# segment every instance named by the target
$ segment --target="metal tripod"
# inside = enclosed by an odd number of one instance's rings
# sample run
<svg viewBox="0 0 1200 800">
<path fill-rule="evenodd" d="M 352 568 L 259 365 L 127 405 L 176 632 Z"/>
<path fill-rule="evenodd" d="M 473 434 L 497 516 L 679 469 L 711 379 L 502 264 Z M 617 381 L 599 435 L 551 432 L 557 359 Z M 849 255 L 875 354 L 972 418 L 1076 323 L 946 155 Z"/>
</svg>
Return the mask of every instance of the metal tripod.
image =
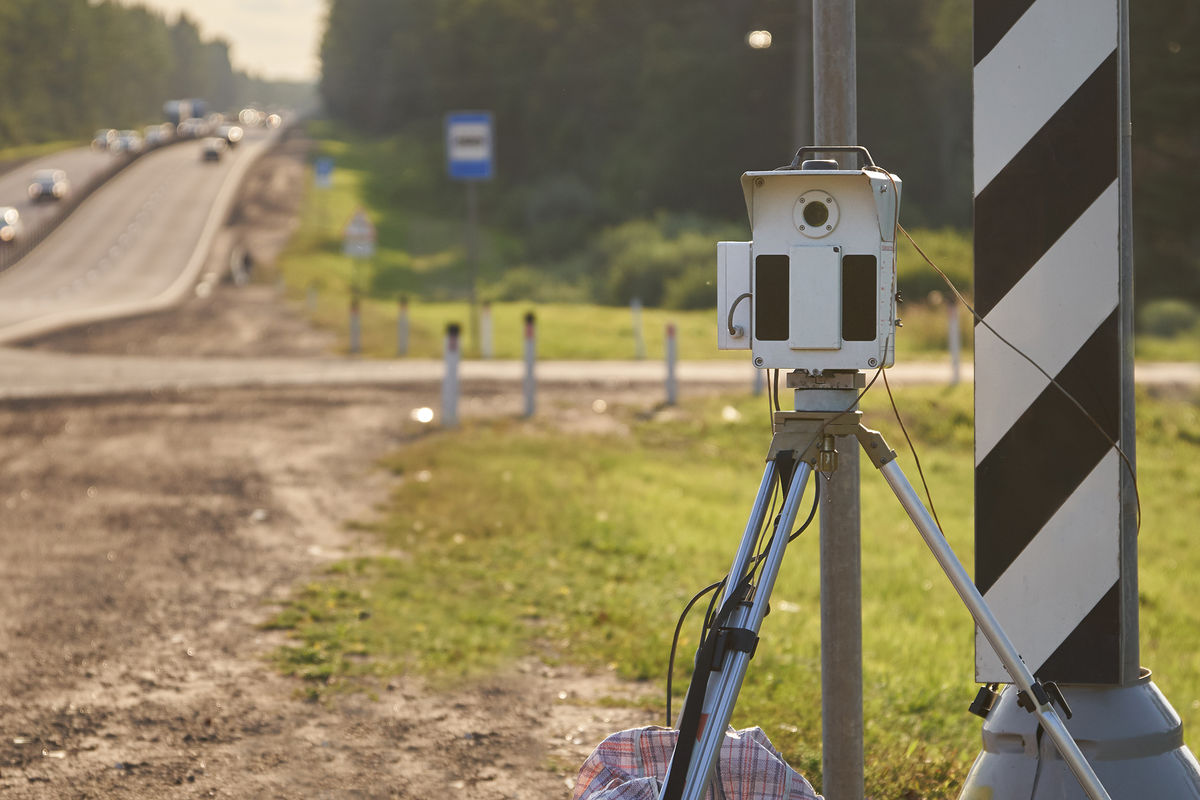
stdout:
<svg viewBox="0 0 1200 800">
<path fill-rule="evenodd" d="M 879 433 L 862 426 L 860 411 L 796 411 L 774 413 L 773 437 L 763 477 L 743 536 L 724 587 L 724 593 L 710 633 L 697 657 L 697 664 L 680 719 L 680 737 L 663 783 L 659 800 L 701 800 L 707 787 L 752 654 L 808 479 L 814 470 L 827 473 L 838 468 L 834 437 L 853 435 L 883 476 L 1026 700 L 1025 707 L 1034 713 L 1091 800 L 1111 799 L 1051 704 L 1052 700 L 1065 706 L 1055 686 L 1042 684 L 1033 677 L 896 461 L 896 455 Z M 758 543 L 777 478 L 784 489 L 785 500 L 764 552 L 758 555 Z"/>
</svg>

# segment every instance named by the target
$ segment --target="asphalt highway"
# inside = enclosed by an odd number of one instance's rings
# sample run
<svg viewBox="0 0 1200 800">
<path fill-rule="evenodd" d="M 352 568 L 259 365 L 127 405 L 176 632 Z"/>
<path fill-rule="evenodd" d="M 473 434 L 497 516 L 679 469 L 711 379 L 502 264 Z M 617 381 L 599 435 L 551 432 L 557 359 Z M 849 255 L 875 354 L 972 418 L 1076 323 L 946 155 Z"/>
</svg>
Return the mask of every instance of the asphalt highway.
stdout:
<svg viewBox="0 0 1200 800">
<path fill-rule="evenodd" d="M 28 188 L 36 171 L 44 169 L 61 169 L 65 171 L 73 189 L 77 191 L 114 164 L 122 156 L 94 151 L 88 147 L 80 147 L 37 158 L 5 173 L 0 175 L 0 206 L 12 206 L 18 209 L 24 228 L 29 231 L 59 213 L 59 203 L 51 201 L 34 202 L 28 195 Z"/>
<path fill-rule="evenodd" d="M 202 161 L 202 142 L 191 141 L 156 150 L 143 156 L 94 193 L 67 220 L 25 258 L 0 275 L 0 343 L 75 324 L 164 308 L 177 301 L 189 287 L 246 165 L 272 141 L 274 134 L 253 129 L 239 146 L 215 163 Z M 92 164 L 91 152 L 70 151 L 48 161 L 64 164 L 72 161 L 68 153 Z M 28 164 L 17 175 L 5 175 L 3 181 L 27 180 Z"/>
</svg>

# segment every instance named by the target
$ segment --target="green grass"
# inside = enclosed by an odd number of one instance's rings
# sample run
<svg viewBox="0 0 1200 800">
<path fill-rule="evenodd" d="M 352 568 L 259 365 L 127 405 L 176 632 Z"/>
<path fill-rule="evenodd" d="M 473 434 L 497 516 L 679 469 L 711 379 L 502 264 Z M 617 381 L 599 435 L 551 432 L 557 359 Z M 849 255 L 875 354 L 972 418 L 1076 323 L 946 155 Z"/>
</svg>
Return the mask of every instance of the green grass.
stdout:
<svg viewBox="0 0 1200 800">
<path fill-rule="evenodd" d="M 14 146 L 0 149 L 0 164 L 10 163 L 23 161 L 81 146 L 84 142 L 74 140 L 60 141 Z"/>
<path fill-rule="evenodd" d="M 465 223 L 462 214 L 451 213 L 445 181 L 431 163 L 441 157 L 400 139 L 379 140 L 354 136 L 328 124 L 314 124 L 315 153 L 334 158 L 333 186 L 324 190 L 313 187 L 311 171 L 299 229 L 278 264 L 291 300 L 308 311 L 319 325 L 339 333 L 341 351 L 348 350 L 348 308 L 352 294 L 362 297 L 363 353 L 373 358 L 395 356 L 397 300 L 402 294 L 410 299 L 410 357 L 440 358 L 446 323 L 457 322 L 464 326 L 468 357 L 480 354 L 467 299 L 470 276 L 464 243 Z M 493 303 L 494 354 L 499 358 L 521 357 L 523 315 L 534 310 L 539 320 L 539 357 L 553 359 L 633 358 L 637 351 L 630 308 L 588 304 L 586 288 L 554 277 L 553 264 L 534 269 L 522 262 L 523 244 L 485 221 L 479 238 L 478 295 L 482 299 L 514 295 L 496 294 L 500 286 L 525 285 L 540 302 Z M 953 298 L 943 280 L 902 236 L 898 250 L 899 284 L 906 301 L 897 310 L 905 325 L 896 336 L 898 360 L 947 358 L 948 307 Z M 681 359 L 745 358 L 745 354 L 715 350 L 716 311 L 676 311 L 646 308 L 641 319 L 645 353 L 648 358 L 662 358 L 664 330 L 668 322 L 676 324 Z M 911 234 L 925 252 L 969 298 L 974 256 L 970 236 L 955 230 L 913 230 Z M 1200 361 L 1200 331 L 1193 329 L 1175 337 L 1137 336 L 1137 358 L 1161 361 Z M 345 223 L 362 208 L 377 227 L 377 250 L 371 259 L 352 259 L 341 252 Z M 972 356 L 972 324 L 968 311 L 959 308 L 958 320 L 964 360 Z"/>
<path fill-rule="evenodd" d="M 296 638 L 277 655 L 283 670 L 304 677 L 316 695 L 342 687 L 360 688 L 386 676 L 409 670 L 446 684 L 505 669 L 523 654 L 616 670 L 623 678 L 663 686 L 671 631 L 688 597 L 726 570 L 757 487 L 768 438 L 765 401 L 735 398 L 690 402 L 677 414 L 645 414 L 634 408 L 609 410 L 629 433 L 571 433 L 509 420 L 473 423 L 463 432 L 412 432 L 415 438 L 385 464 L 398 478 L 391 502 L 375 528 L 382 543 L 401 556 L 347 560 L 301 591 L 274 622 Z M 868 788 L 875 798 L 952 797 L 979 745 L 979 722 L 964 711 L 974 692 L 971 620 L 885 485 L 865 460 L 862 488 L 864 654 Z M 1158 399 L 1140 397 L 1138 452 L 1144 520 L 1141 539 L 1142 659 L 1183 717 L 1190 743 L 1200 718 L 1200 612 L 1192 600 L 1200 586 L 1200 551 L 1190 545 L 1200 506 L 1200 414 L 1192 398 Z M 805 535 L 790 548 L 733 723 L 762 725 L 793 765 L 819 779 L 820 708 L 818 603 L 816 535 Z M 966 565 L 972 562 L 971 389 L 904 389 L 899 397 L 952 545 Z M 869 424 L 883 430 L 915 484 L 918 477 L 881 391 L 864 402 Z M 697 641 L 698 611 L 684 631 L 676 689 L 686 688 L 683 668 Z"/>
<path fill-rule="evenodd" d="M 459 322 L 468 333 L 473 329 L 465 289 L 469 280 L 462 219 L 413 203 L 406 194 L 441 178 L 427 174 L 429 167 L 394 142 L 357 138 L 329 126 L 319 125 L 312 130 L 317 139 L 313 157 L 324 155 L 336 160 L 330 189 L 313 187 L 311 171 L 300 226 L 278 264 L 290 299 L 323 327 L 338 333 L 341 352 L 348 350 L 348 309 L 352 294 L 361 296 L 362 348 L 369 357 L 392 357 L 396 353 L 397 298 L 407 296 L 410 302 L 410 357 L 441 357 L 446 323 Z M 555 284 L 541 294 L 562 297 L 558 302 L 493 302 L 494 353 L 497 358 L 521 358 L 524 313 L 534 311 L 538 319 L 539 358 L 618 359 L 634 358 L 637 352 L 631 309 L 583 303 L 584 289 Z M 905 326 L 898 338 L 899 357 L 945 358 L 947 308 L 926 303 L 931 286 L 940 286 L 905 241 L 901 246 L 901 263 L 911 278 L 908 302 L 900 308 Z M 663 358 L 665 325 L 676 324 L 680 359 L 747 358 L 746 354 L 716 350 L 716 310 L 686 311 L 646 308 L 641 315 L 645 357 Z M 479 294 L 482 299 L 520 263 L 521 244 L 485 225 L 480 239 Z M 970 240 L 952 231 L 915 232 L 925 249 L 963 286 L 970 273 Z M 346 224 L 358 209 L 364 209 L 377 228 L 377 249 L 373 258 L 354 260 L 342 253 L 342 234 Z M 377 172 L 384 168 L 398 187 L 390 197 L 381 191 Z M 960 315 L 964 352 L 969 356 L 971 327 L 964 314 Z M 479 355 L 477 338 L 467 335 L 467 356 Z M 716 269 L 714 240 L 713 277 Z"/>
<path fill-rule="evenodd" d="M 1179 361 L 1200 362 L 1200 329 L 1194 329 L 1172 337 L 1165 337 L 1140 334 L 1135 337 L 1135 356 L 1137 360 L 1168 362 Z"/>
</svg>

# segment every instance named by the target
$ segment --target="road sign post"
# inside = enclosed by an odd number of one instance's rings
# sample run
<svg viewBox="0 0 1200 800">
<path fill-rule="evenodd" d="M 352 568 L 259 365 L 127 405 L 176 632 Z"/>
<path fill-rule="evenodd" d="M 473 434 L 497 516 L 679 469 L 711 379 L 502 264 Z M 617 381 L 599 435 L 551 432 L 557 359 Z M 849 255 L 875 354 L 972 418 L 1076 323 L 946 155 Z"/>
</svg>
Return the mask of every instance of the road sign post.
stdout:
<svg viewBox="0 0 1200 800">
<path fill-rule="evenodd" d="M 343 253 L 351 258 L 354 266 L 351 280 L 353 293 L 363 291 L 366 287 L 360 285 L 362 279 L 359 273 L 359 263 L 365 260 L 369 261 L 375 255 L 376 241 L 376 229 L 363 209 L 359 209 L 353 216 L 344 229 L 343 240 Z"/>
<path fill-rule="evenodd" d="M 318 157 L 314 163 L 314 181 L 316 188 L 327 189 L 332 187 L 332 178 L 334 163 L 332 158 L 328 157 Z"/>
<path fill-rule="evenodd" d="M 316 159 L 314 163 L 314 187 L 319 190 L 325 190 L 332 188 L 332 180 L 334 163 L 332 158 L 324 156 Z M 318 191 L 316 195 L 317 215 L 317 225 L 323 228 L 325 224 L 325 191 Z"/>
<path fill-rule="evenodd" d="M 477 182 L 492 179 L 494 154 L 493 122 L 491 113 L 483 111 L 464 111 L 447 114 L 445 124 L 447 167 L 449 178 L 465 182 L 467 211 L 466 242 L 468 273 L 468 296 L 470 308 L 470 336 L 478 341 L 477 279 L 478 275 L 478 205 Z"/>
</svg>

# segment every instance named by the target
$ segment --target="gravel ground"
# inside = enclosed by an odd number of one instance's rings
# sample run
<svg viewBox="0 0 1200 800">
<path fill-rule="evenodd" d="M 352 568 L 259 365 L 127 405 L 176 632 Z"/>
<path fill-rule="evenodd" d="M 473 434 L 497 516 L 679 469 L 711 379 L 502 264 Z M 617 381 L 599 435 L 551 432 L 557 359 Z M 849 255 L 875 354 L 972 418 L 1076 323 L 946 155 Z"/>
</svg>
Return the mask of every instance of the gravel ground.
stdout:
<svg viewBox="0 0 1200 800">
<path fill-rule="evenodd" d="M 642 712 L 612 707 L 606 698 L 637 696 L 640 688 L 528 659 L 506 673 L 449 694 L 433 693 L 412 677 L 396 676 L 376 699 L 351 695 L 324 706 L 300 700 L 299 681 L 273 673 L 265 657 L 283 639 L 259 629 L 281 598 L 334 557 L 371 552 L 377 544 L 345 522 L 369 518 L 388 490 L 388 478 L 372 464 L 413 435 L 406 411 L 437 402 L 427 389 L 377 387 L 292 387 L 174 391 L 0 402 L 0 795 L 15 798 L 547 798 L 568 796 L 574 770 L 597 741 L 612 730 L 650 722 Z M 273 286 L 220 287 L 172 312 L 44 337 L 30 347 L 61 352 L 177 356 L 316 356 L 328 353 L 330 337 L 310 329 L 280 301 Z M 305 154 L 303 141 L 292 140 L 256 166 L 238 209 L 214 250 L 212 272 L 228 261 L 229 247 L 244 245 L 267 270 L 292 228 Z M 543 401 L 567 420 L 596 425 L 588 397 L 563 390 Z M 484 387 L 468 398 L 467 413 L 511 413 L 520 400 Z"/>
</svg>

